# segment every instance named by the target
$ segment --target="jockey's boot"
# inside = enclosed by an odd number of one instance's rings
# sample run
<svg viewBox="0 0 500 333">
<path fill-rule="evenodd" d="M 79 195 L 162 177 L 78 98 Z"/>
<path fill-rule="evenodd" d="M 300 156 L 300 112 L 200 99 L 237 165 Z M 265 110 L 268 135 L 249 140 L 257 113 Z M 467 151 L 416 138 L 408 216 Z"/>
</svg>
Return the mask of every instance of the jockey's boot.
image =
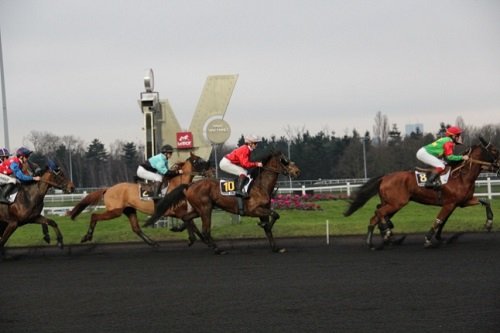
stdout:
<svg viewBox="0 0 500 333">
<path fill-rule="evenodd" d="M 428 178 L 424 185 L 427 188 L 436 188 L 440 185 L 436 184 L 436 181 L 440 175 L 438 172 L 435 171 L 434 170 Z"/>
<path fill-rule="evenodd" d="M 248 193 L 245 192 L 244 189 L 245 182 L 247 177 L 244 175 L 240 175 L 237 181 L 235 192 L 235 195 L 244 198 L 248 197 Z"/>
<path fill-rule="evenodd" d="M 0 188 L 0 203 L 4 203 L 8 204 L 10 203 L 8 199 L 9 194 L 11 191 L 15 186 L 15 184 L 11 183 L 7 183 Z"/>
<path fill-rule="evenodd" d="M 153 184 L 152 189 L 152 199 L 159 199 L 161 198 L 160 193 L 161 195 L 161 190 L 162 182 L 158 182 L 156 180 Z"/>
</svg>

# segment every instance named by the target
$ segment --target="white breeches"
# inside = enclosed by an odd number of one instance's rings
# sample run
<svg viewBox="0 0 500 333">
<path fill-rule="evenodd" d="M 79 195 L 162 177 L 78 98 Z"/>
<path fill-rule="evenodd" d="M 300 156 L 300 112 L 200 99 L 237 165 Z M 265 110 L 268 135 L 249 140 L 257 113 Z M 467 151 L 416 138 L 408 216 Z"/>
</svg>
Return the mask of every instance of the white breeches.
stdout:
<svg viewBox="0 0 500 333">
<path fill-rule="evenodd" d="M 417 159 L 426 164 L 432 166 L 436 168 L 441 168 L 439 169 L 444 170 L 446 165 L 442 160 L 430 154 L 422 147 L 417 151 L 416 155 Z"/>
<path fill-rule="evenodd" d="M 246 169 L 240 166 L 231 163 L 226 157 L 222 158 L 219 164 L 220 169 L 230 174 L 238 176 L 243 175 L 247 176 L 248 172 Z"/>
<path fill-rule="evenodd" d="M 9 183 L 16 184 L 16 178 L 0 173 L 0 185 L 8 184 Z"/>
<path fill-rule="evenodd" d="M 153 172 L 147 170 L 141 166 L 138 166 L 137 171 L 137 176 L 143 179 L 153 181 L 162 182 L 163 178 L 163 176 L 157 173 Z"/>
</svg>

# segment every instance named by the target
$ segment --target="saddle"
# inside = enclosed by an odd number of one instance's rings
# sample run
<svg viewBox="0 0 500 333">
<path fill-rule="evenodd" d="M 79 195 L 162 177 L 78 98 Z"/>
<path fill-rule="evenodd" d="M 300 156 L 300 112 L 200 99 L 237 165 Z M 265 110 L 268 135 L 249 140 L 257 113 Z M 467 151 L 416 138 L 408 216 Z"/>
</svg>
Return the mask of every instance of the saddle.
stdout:
<svg viewBox="0 0 500 333">
<path fill-rule="evenodd" d="M 238 205 L 238 211 L 241 216 L 245 214 L 244 208 L 244 204 L 243 202 L 244 198 L 236 195 L 236 186 L 238 178 L 231 179 L 220 179 L 219 184 L 220 194 L 223 196 L 231 196 L 236 197 Z M 253 183 L 253 178 L 248 176 L 245 184 L 243 190 L 248 194 Z"/>
<path fill-rule="evenodd" d="M 3 200 L 0 204 L 1 204 L 3 203 L 11 205 L 10 204 L 14 203 L 15 200 L 19 191 L 19 184 L 17 184 L 9 191 L 10 193 L 5 196 L 5 200 L 9 201 L 6 203 Z M 6 187 L 5 189 L 4 187 L 8 184 L 4 184 L 0 186 L 0 191 L 7 191 Z M 3 195 L 6 193 L 2 193 L 2 201 L 3 199 Z"/>
<path fill-rule="evenodd" d="M 418 186 L 421 187 L 425 187 L 425 184 L 430 175 L 434 170 L 434 168 L 426 168 L 416 167 L 414 172 L 415 172 L 416 181 Z M 445 171 L 442 173 L 437 181 L 437 182 L 441 183 L 438 185 L 444 185 L 448 182 L 450 174 L 451 168 L 450 166 L 446 166 Z"/>
<path fill-rule="evenodd" d="M 220 194 L 224 196 L 236 196 L 236 186 L 238 178 L 236 177 L 237 178 L 229 179 L 219 179 L 219 184 Z M 246 193 L 249 193 L 251 186 L 253 183 L 253 178 L 249 177 L 247 177 L 247 179 L 243 189 Z"/>
<path fill-rule="evenodd" d="M 136 182 L 139 186 L 139 196 L 141 200 L 145 200 L 147 201 L 154 200 L 155 192 L 155 187 L 153 182 L 149 182 L 138 178 Z M 166 191 L 166 188 L 163 188 L 159 195 L 160 195 L 160 198 L 164 196 L 164 192 Z"/>
</svg>

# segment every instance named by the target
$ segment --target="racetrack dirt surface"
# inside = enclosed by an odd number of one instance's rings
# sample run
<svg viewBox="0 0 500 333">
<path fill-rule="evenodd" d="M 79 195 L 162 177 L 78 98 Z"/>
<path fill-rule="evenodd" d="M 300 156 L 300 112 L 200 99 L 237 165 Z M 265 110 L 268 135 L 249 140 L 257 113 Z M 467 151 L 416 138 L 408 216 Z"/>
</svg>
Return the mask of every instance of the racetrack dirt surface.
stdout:
<svg viewBox="0 0 500 333">
<path fill-rule="evenodd" d="M 463 234 L 457 242 L 434 249 L 423 249 L 423 235 L 412 235 L 400 246 L 394 246 L 377 252 L 364 248 L 363 237 L 331 238 L 328 246 L 323 238 L 293 239 L 277 239 L 278 244 L 288 249 L 284 254 L 271 253 L 266 240 L 218 241 L 219 247 L 229 250 L 227 255 L 215 255 L 200 242 L 189 248 L 183 243 L 162 243 L 159 249 L 151 249 L 145 244 L 89 245 L 68 247 L 61 251 L 55 248 L 7 248 L 7 258 L 0 262 L 0 332 L 212 332 L 500 332 L 500 233 L 495 233 Z"/>
</svg>

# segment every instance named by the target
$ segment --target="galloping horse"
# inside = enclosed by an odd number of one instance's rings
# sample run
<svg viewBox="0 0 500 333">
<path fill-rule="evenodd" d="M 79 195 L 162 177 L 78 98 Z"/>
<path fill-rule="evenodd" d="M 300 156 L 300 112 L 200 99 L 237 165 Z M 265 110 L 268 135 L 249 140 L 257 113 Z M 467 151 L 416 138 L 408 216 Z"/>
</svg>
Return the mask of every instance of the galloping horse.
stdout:
<svg viewBox="0 0 500 333">
<path fill-rule="evenodd" d="M 243 212 L 241 211 L 238 201 L 243 199 L 232 196 L 221 195 L 219 179 L 204 179 L 189 185 L 181 185 L 163 198 L 158 204 L 153 215 L 146 221 L 145 226 L 152 224 L 168 209 L 174 207 L 177 202 L 185 198 L 188 202 L 190 209 L 185 215 L 181 217 L 185 224 L 189 227 L 195 217 L 201 217 L 202 223 L 202 240 L 217 254 L 224 253 L 217 246 L 211 235 L 211 218 L 212 210 L 217 207 L 234 214 L 260 218 L 259 225 L 264 229 L 271 247 L 274 252 L 285 251 L 276 246 L 272 232 L 273 225 L 280 217 L 278 213 L 271 209 L 271 199 L 279 174 L 288 175 L 295 178 L 299 176 L 300 170 L 294 163 L 290 161 L 280 152 L 274 152 L 264 159 L 262 168 L 256 169 L 258 173 L 254 180 L 249 191 L 249 197 L 243 200 Z"/>
<path fill-rule="evenodd" d="M 154 210 L 154 202 L 150 200 L 142 200 L 139 195 L 140 193 L 140 184 L 123 182 L 91 193 L 84 197 L 72 210 L 67 213 L 73 220 L 87 207 L 91 205 L 95 205 L 103 199 L 106 211 L 101 213 L 92 213 L 87 233 L 82 237 L 81 242 L 86 242 L 92 240 L 95 228 L 98 221 L 109 220 L 119 217 L 123 214 L 127 216 L 133 231 L 150 246 L 157 246 L 159 244 L 143 233 L 139 225 L 137 215 L 137 210 L 147 214 L 153 214 Z M 196 155 L 191 153 L 189 158 L 184 162 L 178 164 L 183 173 L 171 178 L 169 181 L 168 192 L 181 184 L 191 183 L 196 175 L 201 175 L 209 169 L 209 162 Z M 192 232 L 197 232 L 197 229 L 189 229 L 190 235 L 190 242 L 194 241 Z M 171 216 L 175 216 L 175 212 L 169 212 Z"/>
<path fill-rule="evenodd" d="M 489 231 L 492 227 L 493 213 L 488 201 L 474 197 L 475 182 L 481 171 L 486 170 L 499 172 L 500 166 L 500 152 L 496 147 L 480 138 L 480 144 L 471 147 L 468 152 L 469 160 L 456 164 L 452 166 L 448 182 L 439 190 L 430 189 L 418 186 L 414 171 L 401 171 L 374 178 L 365 183 L 355 195 L 344 215 L 349 216 L 359 209 L 372 197 L 378 193 L 381 202 L 377 207 L 374 215 L 370 220 L 366 242 L 369 247 L 373 248 L 372 240 L 374 228 L 378 225 L 385 243 L 391 242 L 393 224 L 390 219 L 411 200 L 422 204 L 442 207 L 429 231 L 425 236 L 424 247 L 431 247 L 436 244 L 433 240 L 441 241 L 441 232 L 448 219 L 457 207 L 465 207 L 476 205 L 480 203 L 485 206 L 487 219 L 484 227 Z"/>
<path fill-rule="evenodd" d="M 72 193 L 75 188 L 73 184 L 52 160 L 48 160 L 47 166 L 41 175 L 40 181 L 21 186 L 18 191 L 15 201 L 11 204 L 0 204 L 0 231 L 1 235 L 0 242 L 0 253 L 4 253 L 4 246 L 17 227 L 27 224 L 32 224 L 36 223 L 46 227 L 47 224 L 53 228 L 57 236 L 57 246 L 63 249 L 63 236 L 54 220 L 44 217 L 41 213 L 43 209 L 43 204 L 44 198 L 49 188 L 54 187 L 62 190 L 67 193 Z M 50 238 L 44 228 L 45 240 L 50 243 Z"/>
</svg>

